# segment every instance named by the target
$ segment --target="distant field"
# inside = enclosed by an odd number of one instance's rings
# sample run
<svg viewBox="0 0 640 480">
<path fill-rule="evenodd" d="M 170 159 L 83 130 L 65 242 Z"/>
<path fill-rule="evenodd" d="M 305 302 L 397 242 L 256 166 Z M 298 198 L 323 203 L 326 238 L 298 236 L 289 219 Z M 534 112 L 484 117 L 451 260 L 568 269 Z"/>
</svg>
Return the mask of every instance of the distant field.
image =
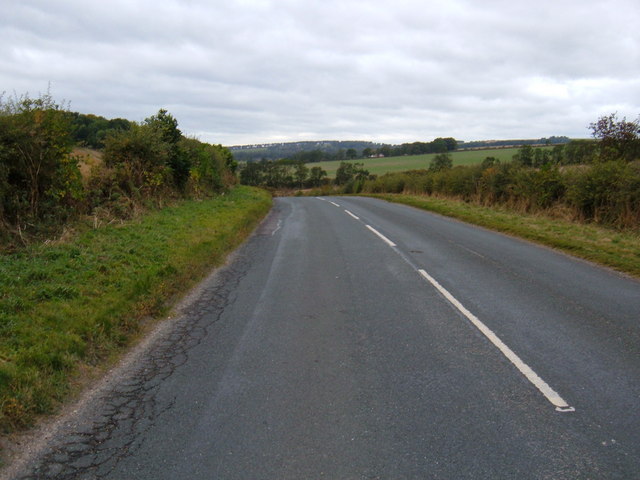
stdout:
<svg viewBox="0 0 640 480">
<path fill-rule="evenodd" d="M 435 154 L 424 154 L 426 155 L 404 156 L 381 158 L 371 158 L 354 160 L 355 162 L 364 163 L 367 170 L 372 174 L 381 175 L 386 173 L 428 168 L 431 161 Z M 490 156 L 497 158 L 502 162 L 510 161 L 519 148 L 508 148 L 506 149 L 493 149 L 453 152 L 452 155 L 454 166 L 461 165 L 470 165 L 480 163 L 487 157 Z M 308 167 L 319 166 L 327 171 L 328 177 L 334 177 L 340 161 L 328 161 L 309 164 Z M 550 147 L 540 147 L 543 148 L 552 148 Z"/>
</svg>

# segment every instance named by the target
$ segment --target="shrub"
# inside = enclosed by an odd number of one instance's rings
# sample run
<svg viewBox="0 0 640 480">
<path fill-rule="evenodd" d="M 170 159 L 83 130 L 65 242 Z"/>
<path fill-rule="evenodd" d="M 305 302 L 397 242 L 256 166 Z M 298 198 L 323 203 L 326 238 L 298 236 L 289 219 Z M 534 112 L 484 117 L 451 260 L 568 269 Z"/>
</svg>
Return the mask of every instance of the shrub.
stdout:
<svg viewBox="0 0 640 480">
<path fill-rule="evenodd" d="M 41 222 L 46 219 L 55 222 L 78 206 L 82 190 L 77 159 L 71 155 L 73 142 L 70 132 L 69 118 L 64 107 L 54 102 L 48 93 L 33 99 L 27 95 L 11 98 L 6 101 L 0 97 L 0 209 L 0 228 L 16 228 L 21 232 L 27 225 Z"/>
<path fill-rule="evenodd" d="M 576 170 L 572 173 L 569 183 L 567 195 L 569 201 L 583 219 L 624 227 L 637 228 L 640 220 L 640 166 L 637 162 L 629 164 L 619 160 L 594 164 L 591 168 Z"/>
</svg>

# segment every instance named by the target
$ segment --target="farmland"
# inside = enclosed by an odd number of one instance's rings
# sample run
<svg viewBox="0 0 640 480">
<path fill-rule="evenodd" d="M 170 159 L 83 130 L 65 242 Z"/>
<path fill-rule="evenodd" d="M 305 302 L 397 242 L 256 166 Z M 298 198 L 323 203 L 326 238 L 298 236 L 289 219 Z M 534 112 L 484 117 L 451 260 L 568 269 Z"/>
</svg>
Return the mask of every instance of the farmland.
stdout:
<svg viewBox="0 0 640 480">
<path fill-rule="evenodd" d="M 424 155 L 402 156 L 383 158 L 367 158 L 354 160 L 357 162 L 364 163 L 365 168 L 372 174 L 381 175 L 385 173 L 429 168 L 428 167 L 432 159 L 436 154 L 426 154 Z M 518 148 L 507 148 L 505 149 L 494 149 L 480 150 L 458 151 L 452 153 L 453 163 L 454 166 L 463 165 L 469 165 L 479 163 L 489 155 L 498 159 L 502 162 L 510 161 L 515 153 L 517 153 Z M 328 161 L 309 164 L 309 166 L 318 166 L 327 171 L 328 177 L 333 178 L 341 161 Z M 540 147 L 543 148 L 552 148 L 550 147 Z"/>
</svg>

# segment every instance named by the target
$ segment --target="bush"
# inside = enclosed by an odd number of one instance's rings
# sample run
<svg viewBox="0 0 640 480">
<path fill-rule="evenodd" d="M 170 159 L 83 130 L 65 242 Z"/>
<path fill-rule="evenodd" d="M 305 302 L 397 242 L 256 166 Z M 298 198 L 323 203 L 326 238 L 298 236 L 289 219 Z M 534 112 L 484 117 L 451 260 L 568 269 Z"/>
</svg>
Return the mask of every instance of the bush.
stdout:
<svg viewBox="0 0 640 480">
<path fill-rule="evenodd" d="M 598 162 L 590 166 L 559 167 L 549 162 L 540 168 L 525 167 L 518 161 L 501 164 L 489 160 L 483 165 L 463 166 L 437 171 L 416 171 L 387 174 L 376 179 L 367 181 L 363 186 L 363 191 L 370 193 L 384 193 L 435 194 L 453 197 L 488 205 L 506 205 L 520 210 L 533 211 L 543 211 L 560 205 L 573 210 L 575 217 L 620 228 L 637 229 L 640 222 L 640 162 Z M 355 184 L 348 184 L 347 190 L 354 193 L 358 191 Z"/>
<path fill-rule="evenodd" d="M 77 159 L 71 155 L 73 143 L 70 133 L 69 118 L 63 106 L 56 104 L 48 93 L 32 99 L 27 95 L 13 97 L 6 101 L 0 96 L 0 182 L 0 226 L 3 230 L 16 229 L 21 233 L 30 225 L 42 223 L 55 223 L 76 208 L 82 196 L 82 188 Z"/>
<path fill-rule="evenodd" d="M 596 164 L 590 168 L 577 170 L 572 173 L 569 184 L 567 195 L 569 203 L 573 206 L 584 220 L 590 220 L 600 223 L 610 224 L 622 227 L 637 228 L 640 223 L 640 164 L 636 162 L 630 164 L 622 161 L 610 161 Z"/>
</svg>

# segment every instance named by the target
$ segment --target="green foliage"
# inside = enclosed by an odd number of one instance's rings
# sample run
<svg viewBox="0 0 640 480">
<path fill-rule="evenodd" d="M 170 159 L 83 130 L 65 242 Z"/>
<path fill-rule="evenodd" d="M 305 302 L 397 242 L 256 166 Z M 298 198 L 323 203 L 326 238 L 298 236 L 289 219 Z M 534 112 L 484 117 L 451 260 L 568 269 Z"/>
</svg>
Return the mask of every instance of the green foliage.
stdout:
<svg viewBox="0 0 640 480">
<path fill-rule="evenodd" d="M 513 156 L 514 161 L 519 162 L 522 166 L 529 167 L 533 166 L 534 160 L 534 149 L 529 145 L 523 145 L 519 150 L 517 154 Z"/>
<path fill-rule="evenodd" d="M 300 162 L 295 166 L 294 175 L 294 181 L 298 184 L 299 188 L 303 188 L 306 181 L 309 175 L 309 168 L 304 165 L 306 164 Z"/>
<path fill-rule="evenodd" d="M 350 148 L 346 151 L 345 155 L 347 159 L 352 159 L 350 160 L 356 159 L 358 155 L 356 150 L 352 148 Z"/>
<path fill-rule="evenodd" d="M 110 132 L 105 141 L 105 147 L 104 160 L 106 167 L 113 169 L 117 189 L 124 194 L 134 199 L 155 195 L 165 188 L 171 173 L 167 164 L 170 157 L 170 145 L 163 141 L 162 131 L 147 126 L 135 124 L 128 130 Z"/>
<path fill-rule="evenodd" d="M 599 153 L 601 161 L 613 161 L 618 160 L 631 161 L 640 159 L 640 118 L 628 123 L 627 119 L 618 120 L 616 112 L 609 115 L 600 117 L 596 122 L 589 124 L 593 137 L 599 140 Z"/>
<path fill-rule="evenodd" d="M 68 116 L 72 125 L 71 132 L 74 140 L 77 144 L 95 149 L 104 149 L 104 141 L 109 131 L 120 130 L 128 130 L 131 126 L 132 122 L 122 118 L 110 119 L 110 120 L 103 117 L 91 114 L 83 114 L 76 112 L 69 112 Z"/>
<path fill-rule="evenodd" d="M 590 164 L 596 161 L 598 157 L 598 146 L 597 142 L 590 140 L 573 140 L 565 145 L 563 150 L 564 158 L 563 164 L 571 165 L 582 164 Z"/>
<path fill-rule="evenodd" d="M 30 224 L 44 221 L 53 222 L 65 216 L 79 198 L 80 183 L 77 160 L 70 155 L 73 143 L 70 133 L 70 125 L 64 108 L 54 102 L 48 93 L 33 99 L 27 95 L 7 99 L 0 98 L 0 227 L 22 231 Z"/>
<path fill-rule="evenodd" d="M 240 171 L 240 183 L 245 185 L 266 187 L 271 189 L 314 188 L 322 185 L 327 174 L 322 168 L 315 166 L 310 169 L 303 163 L 299 161 L 294 162 L 288 159 L 276 162 L 264 160 L 260 162 L 250 162 L 244 165 Z"/>
<path fill-rule="evenodd" d="M 453 161 L 451 155 L 447 153 L 438 153 L 432 160 L 429 167 L 429 170 L 434 172 L 444 170 L 451 169 L 453 165 Z"/>
<path fill-rule="evenodd" d="M 189 195 L 206 196 L 219 191 L 235 183 L 236 162 L 228 149 L 184 138 L 174 117 L 163 108 L 140 124 L 120 119 L 110 120 L 95 116 L 70 113 L 47 94 L 34 99 L 26 95 L 5 100 L 0 96 L 0 242 L 10 246 L 19 240 L 27 244 L 33 235 L 48 234 L 60 230 L 64 223 L 83 213 L 129 218 L 134 211 L 152 204 L 162 204 L 165 199 Z M 70 154 L 75 141 L 93 145 L 104 145 L 103 160 L 84 181 L 78 167 L 79 159 Z"/>
<path fill-rule="evenodd" d="M 191 166 L 191 159 L 180 147 L 179 143 L 182 137 L 182 133 L 178 128 L 178 121 L 169 113 L 164 109 L 160 109 L 157 114 L 146 119 L 144 125 L 148 127 L 155 132 L 166 146 L 167 154 L 167 158 L 166 163 L 171 169 L 175 186 L 179 191 L 184 191 L 189 177 Z"/>
<path fill-rule="evenodd" d="M 191 138 L 187 138 L 183 137 L 180 141 L 180 148 L 190 165 L 189 182 L 190 191 L 197 196 L 202 196 L 223 190 L 225 187 L 225 174 L 229 169 L 229 159 L 231 155 L 227 149 L 219 145 L 210 145 Z"/>
<path fill-rule="evenodd" d="M 640 162 L 628 163 L 620 161 L 600 162 L 589 168 L 575 171 L 569 176 L 567 191 L 568 202 L 576 208 L 582 218 L 606 224 L 611 224 L 621 227 L 635 226 L 637 228 L 640 224 Z"/>
<path fill-rule="evenodd" d="M 500 164 L 500 160 L 493 156 L 487 156 L 482 162 L 480 167 L 484 170 L 495 166 Z"/>
<path fill-rule="evenodd" d="M 341 162 L 336 173 L 335 182 L 336 185 L 345 185 L 351 182 L 361 182 L 367 179 L 369 176 L 368 170 L 364 169 L 364 164 L 356 162 Z"/>
<path fill-rule="evenodd" d="M 308 185 L 313 188 L 320 187 L 323 183 L 324 180 L 327 176 L 327 172 L 319 166 L 314 166 L 310 168 L 309 174 Z"/>
<path fill-rule="evenodd" d="M 362 191 L 370 193 L 408 193 L 447 196 L 486 205 L 505 205 L 522 212 L 533 212 L 561 208 L 575 218 L 613 226 L 622 229 L 637 229 L 640 224 L 640 162 L 598 162 L 589 166 L 561 167 L 552 163 L 551 156 L 540 168 L 522 166 L 521 161 L 498 163 L 490 160 L 474 166 L 461 166 L 445 169 L 388 174 L 364 183 Z"/>
</svg>

